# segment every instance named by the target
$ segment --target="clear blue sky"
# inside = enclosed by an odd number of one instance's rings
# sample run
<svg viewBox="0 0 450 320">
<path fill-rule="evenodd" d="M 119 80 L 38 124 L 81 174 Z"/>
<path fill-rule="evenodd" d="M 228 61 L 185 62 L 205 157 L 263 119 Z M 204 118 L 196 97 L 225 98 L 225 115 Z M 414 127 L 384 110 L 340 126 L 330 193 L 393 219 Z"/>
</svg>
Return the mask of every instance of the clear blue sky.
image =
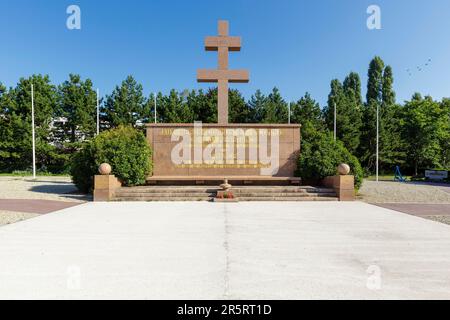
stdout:
<svg viewBox="0 0 450 320">
<path fill-rule="evenodd" d="M 248 0 L 171 0 L 161 1 L 127 0 L 85 0 L 81 1 L 49 0 L 0 0 L 0 35 L 2 46 L 0 52 L 0 81 L 11 87 L 22 77 L 36 73 L 49 74 L 54 83 L 62 83 L 72 72 L 91 79 L 103 94 L 108 93 L 130 73 L 143 84 L 146 95 L 154 90 L 167 93 L 172 87 L 178 90 L 205 88 L 209 85 L 196 83 L 196 68 L 216 68 L 216 53 L 203 51 L 204 36 L 217 34 L 217 19 L 230 20 L 230 34 L 242 36 L 243 42 L 242 52 L 230 54 L 230 68 L 249 68 L 251 83 L 234 85 L 248 98 L 258 88 L 267 93 L 276 85 L 287 100 L 298 99 L 307 91 L 323 105 L 328 97 L 330 79 L 337 78 L 342 79 L 351 71 L 357 71 L 362 77 L 364 95 L 368 63 L 374 55 L 380 55 L 394 70 L 396 92 L 399 101 L 408 100 L 415 90 L 438 99 L 450 96 L 450 1 L 444 0 L 319 0 L 315 1 L 297 0 L 284 1 Z M 66 27 L 66 8 L 71 4 L 79 5 L 82 12 L 82 29 L 70 31 Z M 370 4 L 380 5 L 382 15 L 382 30 L 368 30 L 366 26 L 367 15 L 366 10 Z M 429 57 L 433 61 L 425 68 Z M 423 67 L 420 73 L 417 66 Z"/>
</svg>

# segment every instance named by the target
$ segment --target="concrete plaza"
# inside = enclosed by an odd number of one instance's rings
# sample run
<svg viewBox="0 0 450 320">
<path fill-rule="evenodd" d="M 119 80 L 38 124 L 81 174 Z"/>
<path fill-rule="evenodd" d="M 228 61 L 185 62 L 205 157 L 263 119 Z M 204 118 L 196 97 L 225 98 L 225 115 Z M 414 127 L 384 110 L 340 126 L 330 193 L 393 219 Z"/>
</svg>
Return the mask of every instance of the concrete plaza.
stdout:
<svg viewBox="0 0 450 320">
<path fill-rule="evenodd" d="M 220 204 L 204 202 L 178 202 L 130 203 L 87 203 L 0 228 L 0 299 L 7 299 L 229 299 L 402 299 L 435 298 L 450 299 L 450 226 L 363 203 L 324 202 L 282 203 L 266 202 Z"/>
</svg>

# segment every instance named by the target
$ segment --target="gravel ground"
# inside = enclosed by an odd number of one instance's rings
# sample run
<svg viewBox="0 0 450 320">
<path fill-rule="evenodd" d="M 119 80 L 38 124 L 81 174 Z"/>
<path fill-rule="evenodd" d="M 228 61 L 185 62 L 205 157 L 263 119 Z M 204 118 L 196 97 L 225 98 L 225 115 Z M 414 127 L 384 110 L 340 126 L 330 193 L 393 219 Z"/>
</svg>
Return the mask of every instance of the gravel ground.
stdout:
<svg viewBox="0 0 450 320">
<path fill-rule="evenodd" d="M 70 177 L 51 177 L 45 176 L 39 177 L 35 180 L 29 177 L 0 176 L 0 199 L 29 199 L 54 200 L 68 202 L 79 202 L 81 203 L 91 199 L 85 195 L 79 194 L 76 188 L 71 182 Z M 38 216 L 40 214 L 0 210 L 0 226 L 21 221 Z"/>
<path fill-rule="evenodd" d="M 423 203 L 438 204 L 445 203 L 450 204 L 450 185 L 441 185 L 421 184 L 410 182 L 404 183 L 385 181 L 376 182 L 374 181 L 364 181 L 364 182 L 358 196 L 360 200 L 371 203 Z"/>
<path fill-rule="evenodd" d="M 430 220 L 439 222 L 450 225 L 450 216 L 424 216 L 422 217 Z"/>
<path fill-rule="evenodd" d="M 32 218 L 39 216 L 39 214 L 29 213 L 16 212 L 0 210 L 0 226 L 6 225 Z"/>
<path fill-rule="evenodd" d="M 436 214 L 427 214 L 429 210 L 429 205 L 443 206 L 441 212 L 446 211 L 445 205 L 450 203 L 450 185 L 443 184 L 417 183 L 411 182 L 405 183 L 401 183 L 390 181 L 382 181 L 378 182 L 372 181 L 364 181 L 363 185 L 358 196 L 359 200 L 374 204 L 399 204 L 403 208 L 391 208 L 391 209 L 407 213 L 431 220 L 450 225 L 450 215 Z M 416 207 L 411 209 L 411 206 Z"/>
<path fill-rule="evenodd" d="M 86 195 L 79 194 L 75 186 L 71 182 L 70 177 L 37 177 L 36 181 L 29 177 L 19 177 L 5 176 L 0 178 L 0 199 L 39 199 L 78 202 L 83 202 L 90 199 L 85 196 Z"/>
</svg>

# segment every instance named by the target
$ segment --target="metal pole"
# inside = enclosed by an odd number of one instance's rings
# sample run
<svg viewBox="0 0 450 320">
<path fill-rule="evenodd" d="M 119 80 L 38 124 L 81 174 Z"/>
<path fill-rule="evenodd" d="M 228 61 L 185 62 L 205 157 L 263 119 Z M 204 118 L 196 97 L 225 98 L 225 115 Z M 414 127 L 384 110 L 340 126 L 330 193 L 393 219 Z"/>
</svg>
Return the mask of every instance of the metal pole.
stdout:
<svg viewBox="0 0 450 320">
<path fill-rule="evenodd" d="M 154 122 L 156 125 L 157 121 L 157 105 L 156 94 L 154 94 Z"/>
<path fill-rule="evenodd" d="M 379 179 L 379 103 L 377 103 L 376 118 L 376 180 L 378 183 Z"/>
<path fill-rule="evenodd" d="M 336 125 L 337 120 L 335 119 L 337 119 L 336 112 L 336 103 L 334 103 L 334 139 L 336 142 L 337 134 L 337 123 Z"/>
<path fill-rule="evenodd" d="M 97 89 L 97 108 L 96 106 L 97 110 L 96 115 L 97 119 L 96 117 L 97 130 L 96 131 L 98 136 L 99 134 L 100 128 L 99 113 L 100 113 L 99 108 L 99 89 Z"/>
<path fill-rule="evenodd" d="M 289 103 L 288 106 L 288 124 L 292 123 L 291 122 L 291 103 Z"/>
<path fill-rule="evenodd" d="M 32 165 L 33 175 L 33 179 L 36 179 L 36 164 L 35 145 L 35 128 L 34 109 L 34 88 L 32 83 L 31 86 L 31 103 L 32 123 L 32 159 L 33 163 Z"/>
</svg>

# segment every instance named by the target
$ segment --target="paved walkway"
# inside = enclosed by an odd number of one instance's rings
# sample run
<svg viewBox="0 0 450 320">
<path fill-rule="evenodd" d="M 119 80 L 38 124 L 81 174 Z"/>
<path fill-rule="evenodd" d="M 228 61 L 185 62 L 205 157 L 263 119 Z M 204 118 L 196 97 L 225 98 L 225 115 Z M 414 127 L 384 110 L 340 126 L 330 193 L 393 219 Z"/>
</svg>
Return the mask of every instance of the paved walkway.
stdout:
<svg viewBox="0 0 450 320">
<path fill-rule="evenodd" d="M 424 218 L 443 223 L 450 225 L 450 204 L 434 204 L 412 203 L 383 203 L 379 204 L 375 204 L 375 205 L 389 209 Z"/>
<path fill-rule="evenodd" d="M 219 204 L 203 202 L 176 203 L 87 203 L 0 228 L 0 298 L 34 298 L 79 299 L 92 298 L 159 299 L 299 299 L 322 298 L 326 299 L 433 298 L 450 298 L 450 226 L 419 218 L 360 202 L 346 203 L 304 202 Z"/>
<path fill-rule="evenodd" d="M 40 200 L 18 199 L 0 199 L 0 210 L 10 211 L 31 213 L 44 214 L 52 212 L 75 206 L 81 204 L 78 202 L 68 202 L 49 200 Z"/>
<path fill-rule="evenodd" d="M 381 204 L 375 204 L 378 206 L 390 209 L 409 214 L 417 216 L 450 216 L 450 204 L 425 204 L 403 203 L 385 203 Z"/>
</svg>

